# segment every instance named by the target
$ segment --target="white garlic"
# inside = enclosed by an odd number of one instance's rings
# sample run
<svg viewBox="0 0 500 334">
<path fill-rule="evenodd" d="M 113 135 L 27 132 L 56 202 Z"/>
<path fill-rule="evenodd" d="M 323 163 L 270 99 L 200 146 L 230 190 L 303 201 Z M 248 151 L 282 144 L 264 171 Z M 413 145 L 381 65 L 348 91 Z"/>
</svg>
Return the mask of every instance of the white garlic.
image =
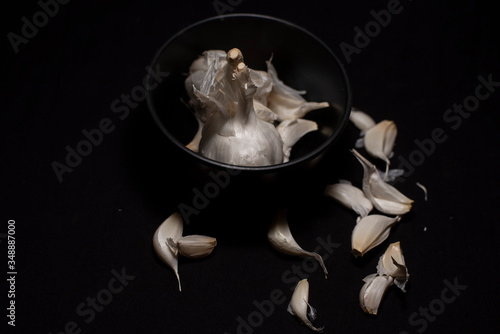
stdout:
<svg viewBox="0 0 500 334">
<path fill-rule="evenodd" d="M 376 274 L 372 274 L 362 279 L 365 283 L 361 290 L 359 295 L 360 305 L 364 312 L 370 314 L 377 315 L 379 306 L 382 299 L 387 289 L 393 284 L 394 280 L 391 276 L 380 276 Z"/>
<path fill-rule="evenodd" d="M 181 291 L 181 285 L 178 270 L 178 256 L 171 249 L 168 245 L 167 239 L 170 239 L 177 242 L 182 236 L 183 228 L 183 223 L 181 215 L 176 212 L 166 219 L 156 230 L 153 237 L 153 246 L 156 253 L 174 272 L 177 278 L 179 287 L 179 291 Z"/>
<path fill-rule="evenodd" d="M 336 184 L 325 186 L 324 194 L 332 198 L 349 209 L 351 209 L 355 212 L 362 218 L 367 216 L 373 208 L 371 201 L 366 197 L 362 190 L 354 186 L 349 182 L 344 181 Z"/>
<path fill-rule="evenodd" d="M 351 240 L 352 248 L 352 252 L 355 257 L 362 256 L 367 252 L 382 243 L 389 235 L 392 226 L 401 219 L 399 216 L 393 218 L 382 215 L 375 215 L 369 215 L 363 218 L 358 222 L 353 230 Z"/>
<path fill-rule="evenodd" d="M 373 206 L 378 210 L 383 213 L 391 215 L 402 215 L 410 211 L 412 206 L 413 201 L 404 195 L 395 188 L 383 180 L 380 176 L 375 165 L 371 163 L 354 149 L 352 151 L 355 156 L 362 165 L 364 170 L 363 183 L 363 191 L 368 199 L 372 202 Z"/>
<path fill-rule="evenodd" d="M 380 122 L 366 130 L 364 137 L 364 146 L 368 154 L 374 158 L 378 158 L 386 162 L 386 174 L 388 170 L 390 163 L 389 156 L 392 152 L 397 134 L 397 128 L 394 122 L 389 120 L 385 120 Z"/>
<path fill-rule="evenodd" d="M 364 112 L 354 108 L 352 108 L 351 111 L 349 118 L 352 123 L 360 130 L 364 132 L 372 127 L 376 124 L 374 120 L 367 114 Z"/>
<path fill-rule="evenodd" d="M 288 119 L 281 122 L 276 128 L 282 139 L 283 143 L 283 148 L 284 158 L 283 162 L 288 162 L 290 157 L 291 150 L 293 146 L 296 142 L 306 134 L 310 132 L 318 129 L 317 123 L 313 121 L 304 119 Z"/>
<path fill-rule="evenodd" d="M 385 275 L 390 276 L 394 279 L 394 283 L 405 293 L 405 286 L 409 278 L 408 270 L 406 266 L 403 254 L 400 246 L 400 242 L 396 242 L 389 245 L 385 253 L 380 257 L 379 262 L 377 267 L 377 271 L 379 275 Z"/>
<path fill-rule="evenodd" d="M 272 247 L 283 254 L 304 257 L 313 257 L 319 262 L 324 272 L 326 278 L 328 274 L 322 258 L 318 253 L 305 251 L 296 242 L 292 235 L 286 218 L 286 210 L 279 209 L 275 216 L 268 232 L 267 237 Z"/>
<path fill-rule="evenodd" d="M 169 246 L 174 254 L 180 254 L 188 258 L 202 258 L 210 255 L 213 250 L 217 244 L 216 239 L 212 237 L 200 235 L 190 235 L 179 238 L 176 242 L 173 238 L 168 238 L 167 242 Z"/>
<path fill-rule="evenodd" d="M 308 309 L 310 310 L 309 317 L 314 321 L 316 311 L 310 306 L 308 302 L 309 298 L 309 284 L 307 279 L 301 279 L 295 288 L 288 306 L 287 311 L 291 314 L 295 316 L 305 325 L 312 330 L 318 332 L 322 332 L 324 327 L 320 328 L 314 327 L 308 317 Z"/>
<path fill-rule="evenodd" d="M 298 91 L 286 85 L 278 78 L 276 70 L 270 60 L 266 62 L 269 76 L 272 80 L 274 85 L 268 97 L 268 107 L 279 116 L 279 120 L 294 119 L 301 118 L 310 111 L 317 109 L 325 108 L 329 106 L 329 102 L 307 102 L 301 95 L 307 93 L 304 91 Z"/>
</svg>

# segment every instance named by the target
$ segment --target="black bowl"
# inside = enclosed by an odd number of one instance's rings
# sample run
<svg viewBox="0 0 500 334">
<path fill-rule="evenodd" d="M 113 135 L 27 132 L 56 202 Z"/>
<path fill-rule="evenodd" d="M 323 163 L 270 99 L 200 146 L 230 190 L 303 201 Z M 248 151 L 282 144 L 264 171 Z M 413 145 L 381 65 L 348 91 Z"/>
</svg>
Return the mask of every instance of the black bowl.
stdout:
<svg viewBox="0 0 500 334">
<path fill-rule="evenodd" d="M 196 163 L 215 170 L 228 169 L 260 174 L 274 174 L 300 166 L 311 166 L 321 158 L 339 137 L 348 121 L 351 107 L 351 93 L 348 78 L 342 65 L 333 52 L 320 40 L 308 31 L 289 22 L 272 17 L 253 14 L 235 14 L 210 18 L 196 23 L 184 29 L 168 40 L 155 55 L 151 67 L 170 74 L 152 89 L 148 89 L 147 102 L 156 123 L 169 140 L 187 155 L 194 159 Z M 242 51 L 246 63 L 250 68 L 266 70 L 265 61 L 273 57 L 273 63 L 281 80 L 295 89 L 307 91 L 306 100 L 319 102 L 328 101 L 331 107 L 312 111 L 304 117 L 318 122 L 319 129 L 306 135 L 293 147 L 290 162 L 268 166 L 251 167 L 231 165 L 209 159 L 184 147 L 190 142 L 197 129 L 197 122 L 184 103 L 189 100 L 185 91 L 184 81 L 191 63 L 206 50 L 214 49 L 227 50 L 237 47 Z M 151 75 L 146 82 L 151 83 L 155 82 L 155 78 Z"/>
</svg>

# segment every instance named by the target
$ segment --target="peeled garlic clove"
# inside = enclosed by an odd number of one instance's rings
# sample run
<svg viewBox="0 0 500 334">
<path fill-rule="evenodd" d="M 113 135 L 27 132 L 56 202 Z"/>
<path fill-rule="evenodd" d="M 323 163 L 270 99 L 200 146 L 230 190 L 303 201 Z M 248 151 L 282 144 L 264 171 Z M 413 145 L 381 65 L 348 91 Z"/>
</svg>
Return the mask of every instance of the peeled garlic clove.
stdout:
<svg viewBox="0 0 500 334">
<path fill-rule="evenodd" d="M 318 253 L 305 251 L 296 242 L 291 233 L 286 217 L 286 210 L 278 210 L 275 216 L 268 232 L 267 237 L 272 247 L 283 254 L 304 257 L 314 257 L 319 263 L 323 269 L 326 278 L 328 274 L 322 258 Z"/>
<path fill-rule="evenodd" d="M 186 257 L 191 258 L 202 258 L 210 255 L 213 250 L 217 244 L 216 239 L 208 236 L 198 235 L 189 235 L 179 238 L 176 242 L 171 239 L 170 238 L 168 242 L 170 247 L 178 251 L 178 253 Z"/>
<path fill-rule="evenodd" d="M 400 220 L 399 216 L 393 218 L 381 215 L 369 215 L 359 220 L 354 229 L 353 229 L 351 241 L 352 245 L 352 252 L 355 257 L 362 256 L 367 252 L 382 243 L 389 235 L 391 227 Z"/>
<path fill-rule="evenodd" d="M 362 111 L 352 108 L 351 111 L 349 119 L 359 130 L 364 131 L 365 131 L 376 125 L 375 121 L 369 116 L 369 115 Z"/>
<path fill-rule="evenodd" d="M 153 246 L 156 253 L 174 272 L 178 280 L 179 287 L 179 291 L 181 291 L 181 285 L 178 270 L 178 259 L 177 254 L 172 251 L 168 244 L 168 239 L 175 241 L 179 240 L 182 236 L 183 228 L 183 223 L 181 215 L 176 212 L 164 221 L 156 230 L 153 237 Z"/>
<path fill-rule="evenodd" d="M 384 295 L 386 291 L 393 283 L 394 279 L 389 276 L 378 276 L 377 274 L 373 274 L 368 276 L 363 280 L 365 283 L 360 292 L 359 298 L 360 300 L 360 305 L 364 312 L 370 314 L 377 315 L 379 306 Z"/>
<path fill-rule="evenodd" d="M 389 120 L 385 120 L 380 122 L 366 130 L 364 138 L 364 145 L 366 150 L 370 156 L 384 160 L 386 163 L 386 170 L 388 170 L 388 166 L 390 165 L 390 161 L 388 157 L 392 151 L 394 146 L 395 141 L 397 134 L 397 128 L 394 122 Z"/>
<path fill-rule="evenodd" d="M 306 134 L 310 132 L 318 129 L 317 123 L 313 121 L 302 119 L 295 119 L 291 120 L 286 120 L 281 122 L 276 128 L 281 137 L 283 141 L 283 146 L 284 158 L 283 162 L 288 162 L 290 157 L 291 150 L 294 144 L 301 138 Z"/>
<path fill-rule="evenodd" d="M 332 198 L 349 209 L 354 210 L 358 215 L 362 217 L 366 217 L 373 208 L 371 201 L 366 197 L 362 190 L 352 185 L 351 183 L 342 182 L 336 184 L 325 186 L 324 194 Z"/>
<path fill-rule="evenodd" d="M 392 277 L 396 280 L 394 282 L 404 293 L 405 289 L 405 286 L 408 280 L 409 276 L 402 251 L 400 246 L 400 242 L 396 242 L 389 245 L 385 253 L 380 257 L 377 269 L 379 275 L 387 275 Z"/>
<path fill-rule="evenodd" d="M 363 183 L 363 191 L 368 199 L 372 202 L 373 206 L 382 213 L 393 215 L 401 215 L 407 213 L 411 208 L 413 201 L 404 195 L 395 188 L 384 181 L 378 173 L 376 166 L 371 163 L 354 149 L 352 151 L 355 156 L 362 165 L 364 170 Z"/>
<path fill-rule="evenodd" d="M 310 306 L 308 302 L 309 296 L 309 284 L 307 279 L 302 279 L 304 280 L 299 281 L 293 292 L 291 300 L 289 303 L 287 310 L 289 313 L 295 316 L 305 325 L 312 330 L 318 332 L 322 332 L 324 327 L 320 328 L 314 327 L 311 322 L 308 318 L 308 306 L 311 310 L 310 315 L 313 321 L 314 320 L 315 310 Z"/>
<path fill-rule="evenodd" d="M 268 97 L 268 107 L 277 114 L 280 120 L 294 119 L 301 118 L 310 111 L 317 109 L 325 108 L 329 106 L 329 102 L 308 102 L 300 95 L 305 93 L 305 91 L 298 91 L 286 85 L 278 78 L 276 70 L 270 61 L 266 61 L 269 75 L 273 81 L 274 86 Z"/>
</svg>

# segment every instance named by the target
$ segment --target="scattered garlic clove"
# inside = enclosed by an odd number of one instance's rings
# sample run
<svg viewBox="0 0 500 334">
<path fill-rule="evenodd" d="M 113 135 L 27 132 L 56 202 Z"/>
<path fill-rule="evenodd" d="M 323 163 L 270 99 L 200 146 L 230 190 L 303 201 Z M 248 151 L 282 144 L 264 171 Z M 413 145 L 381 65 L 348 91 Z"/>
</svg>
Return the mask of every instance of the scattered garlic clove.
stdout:
<svg viewBox="0 0 500 334">
<path fill-rule="evenodd" d="M 168 244 L 168 239 L 175 241 L 179 240 L 182 236 L 183 228 L 183 223 L 181 215 L 176 212 L 166 219 L 156 230 L 153 237 L 153 246 L 156 253 L 174 272 L 178 280 L 179 287 L 179 291 L 181 291 L 181 285 L 178 270 L 178 259 L 177 254 L 172 251 Z"/>
<path fill-rule="evenodd" d="M 179 238 L 176 242 L 172 238 L 168 238 L 168 245 L 176 255 L 178 251 L 178 253 L 188 258 L 202 258 L 210 255 L 213 250 L 217 244 L 216 239 L 212 237 L 200 235 L 190 235 Z"/>
<path fill-rule="evenodd" d="M 364 312 L 370 314 L 377 315 L 379 306 L 384 295 L 387 289 L 393 284 L 394 280 L 391 276 L 380 276 L 376 274 L 372 274 L 362 279 L 365 283 L 360 292 L 359 298 L 360 300 L 360 305 Z"/>
<path fill-rule="evenodd" d="M 362 190 L 354 186 L 350 183 L 345 182 L 341 182 L 336 184 L 325 186 L 324 194 L 332 198 L 349 209 L 351 209 L 357 213 L 362 218 L 366 217 L 370 212 L 373 208 L 373 206 L 369 199 L 366 197 Z"/>
<path fill-rule="evenodd" d="M 291 150 L 293 146 L 296 142 L 306 134 L 310 132 L 318 129 L 317 123 L 313 121 L 304 119 L 289 119 L 281 122 L 276 128 L 281 137 L 283 141 L 283 146 L 284 158 L 283 162 L 288 162 L 290 157 Z"/>
<path fill-rule="evenodd" d="M 267 237 L 272 247 L 283 254 L 304 257 L 314 257 L 320 264 L 324 272 L 326 278 L 328 274 L 322 258 L 318 253 L 305 251 L 296 242 L 291 233 L 286 217 L 286 210 L 278 210 L 275 216 L 268 232 Z"/>
<path fill-rule="evenodd" d="M 358 222 L 353 230 L 351 239 L 352 247 L 352 252 L 355 257 L 362 256 L 367 252 L 382 243 L 389 235 L 392 226 L 401 219 L 399 216 L 393 218 L 381 215 L 369 215 L 363 218 Z"/>
<path fill-rule="evenodd" d="M 268 97 L 268 107 L 276 113 L 280 120 L 294 119 L 301 118 L 310 111 L 317 109 L 325 108 L 329 106 L 329 102 L 308 102 L 300 95 L 305 93 L 305 91 L 298 91 L 286 85 L 278 78 L 276 70 L 270 61 L 266 61 L 269 75 L 273 81 L 274 85 Z"/>
<path fill-rule="evenodd" d="M 402 251 L 400 246 L 400 242 L 396 242 L 389 245 L 385 253 L 380 257 L 379 262 L 377 267 L 377 271 L 379 275 L 385 275 L 390 276 L 394 278 L 394 283 L 405 293 L 405 286 L 409 278 L 408 270 L 407 269 Z"/>
<path fill-rule="evenodd" d="M 311 322 L 308 318 L 308 308 L 310 308 L 309 316 L 314 320 L 315 314 L 315 310 L 310 306 L 308 302 L 309 298 L 309 284 L 307 279 L 301 279 L 295 288 L 288 306 L 287 311 L 291 314 L 295 316 L 305 325 L 312 330 L 318 332 L 322 332 L 324 327 L 320 328 L 314 327 Z"/>
<path fill-rule="evenodd" d="M 404 195 L 395 188 L 384 181 L 380 176 L 375 166 L 355 150 L 351 150 L 355 156 L 362 165 L 364 170 L 363 183 L 363 191 L 368 199 L 372 202 L 373 206 L 378 210 L 383 213 L 391 215 L 402 215 L 410 211 L 412 206 L 413 201 Z"/>
<path fill-rule="evenodd" d="M 362 111 L 352 108 L 351 111 L 349 119 L 358 129 L 362 131 L 366 131 L 377 124 L 375 122 L 369 115 Z"/>
<path fill-rule="evenodd" d="M 390 164 L 389 156 L 393 149 L 395 141 L 397 134 L 397 128 L 394 122 L 389 120 L 385 120 L 380 122 L 366 130 L 364 137 L 364 146 L 368 154 L 374 158 L 378 158 L 386 162 L 386 174 Z"/>
</svg>

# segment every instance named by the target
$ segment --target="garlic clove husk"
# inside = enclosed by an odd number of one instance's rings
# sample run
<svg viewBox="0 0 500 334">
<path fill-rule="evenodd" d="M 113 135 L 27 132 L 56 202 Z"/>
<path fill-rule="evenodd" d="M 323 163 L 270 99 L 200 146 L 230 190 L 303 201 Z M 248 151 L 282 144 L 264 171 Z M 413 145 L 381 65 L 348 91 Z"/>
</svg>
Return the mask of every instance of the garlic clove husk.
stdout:
<svg viewBox="0 0 500 334">
<path fill-rule="evenodd" d="M 324 327 L 320 328 L 314 327 L 308 317 L 308 308 L 310 308 L 309 316 L 314 320 L 315 314 L 315 310 L 310 306 L 308 302 L 309 298 L 309 284 L 307 279 L 303 279 L 299 281 L 293 292 L 292 297 L 288 305 L 287 311 L 291 314 L 295 316 L 305 325 L 312 330 L 318 332 L 322 332 Z"/>
<path fill-rule="evenodd" d="M 396 242 L 389 245 L 385 253 L 380 257 L 379 262 L 377 266 L 377 271 L 379 275 L 385 275 L 390 276 L 394 278 L 394 284 L 398 286 L 405 293 L 405 286 L 409 278 L 408 270 L 406 266 L 402 250 L 400 246 L 400 242 Z"/>
<path fill-rule="evenodd" d="M 306 251 L 300 247 L 293 237 L 290 230 L 286 217 L 286 210 L 281 209 L 277 211 L 275 216 L 268 232 L 267 237 L 272 247 L 283 254 L 303 257 L 313 257 L 319 262 L 324 272 L 326 278 L 328 274 L 322 258 L 318 253 Z"/>
<path fill-rule="evenodd" d="M 369 215 L 359 220 L 353 230 L 351 240 L 352 248 L 352 252 L 355 257 L 362 256 L 367 252 L 382 243 L 389 235 L 392 226 L 401 219 L 399 215 L 393 218 L 381 215 L 373 214 L 375 215 Z"/>
<path fill-rule="evenodd" d="M 269 123 L 273 124 L 278 118 L 278 116 L 270 109 L 260 102 L 258 101 L 254 98 L 254 102 L 253 100 L 255 112 L 258 118 Z"/>
<path fill-rule="evenodd" d="M 325 195 L 332 198 L 347 208 L 354 211 L 362 218 L 366 217 L 370 213 L 373 208 L 371 201 L 366 197 L 362 190 L 354 186 L 350 183 L 345 182 L 341 182 L 336 184 L 326 186 L 324 192 Z"/>
<path fill-rule="evenodd" d="M 172 251 L 168 244 L 168 239 L 175 241 L 179 240 L 182 236 L 183 228 L 183 224 L 182 217 L 179 213 L 175 212 L 160 225 L 155 232 L 153 238 L 153 246 L 155 251 L 162 261 L 168 265 L 174 272 L 177 278 L 179 287 L 179 291 L 181 291 L 181 285 L 178 270 L 178 255 Z"/>
<path fill-rule="evenodd" d="M 304 119 L 293 119 L 291 120 L 285 120 L 280 123 L 276 128 L 281 137 L 283 141 L 283 146 L 284 158 L 283 162 L 288 162 L 290 157 L 292 146 L 306 134 L 310 132 L 318 129 L 317 123 L 313 121 Z"/>
<path fill-rule="evenodd" d="M 378 158 L 386 162 L 386 173 L 388 169 L 390 164 L 390 161 L 388 157 L 392 151 L 394 147 L 395 140 L 397 135 L 397 128 L 394 122 L 389 120 L 385 120 L 380 122 L 366 130 L 364 137 L 364 146 L 368 154 L 374 158 Z"/>
<path fill-rule="evenodd" d="M 199 143 L 201 139 L 202 135 L 202 132 L 204 124 L 202 121 L 197 118 L 196 119 L 198 123 L 198 129 L 195 135 L 191 141 L 191 142 L 186 145 L 187 148 L 194 152 L 198 152 L 199 148 Z"/>
<path fill-rule="evenodd" d="M 279 120 L 296 119 L 301 118 L 310 111 L 317 109 L 325 108 L 329 106 L 329 102 L 307 102 L 301 95 L 307 93 L 304 91 L 298 91 L 286 85 L 278 78 L 276 70 L 270 61 L 266 61 L 269 75 L 272 80 L 274 85 L 268 97 L 268 107 L 279 116 Z"/>
<path fill-rule="evenodd" d="M 376 166 L 371 163 L 358 152 L 353 149 L 352 151 L 355 156 L 362 165 L 364 170 L 363 183 L 363 191 L 368 199 L 372 202 L 373 206 L 378 210 L 383 213 L 391 215 L 401 215 L 407 213 L 411 208 L 413 201 L 404 195 L 395 188 L 383 180 L 378 173 Z"/>
<path fill-rule="evenodd" d="M 370 314 L 377 315 L 379 306 L 384 295 L 386 291 L 390 286 L 394 284 L 394 279 L 389 276 L 380 276 L 376 274 L 372 274 L 362 279 L 365 283 L 362 288 L 359 295 L 360 305 L 364 312 Z"/>
<path fill-rule="evenodd" d="M 364 132 L 371 128 L 371 127 L 375 126 L 375 122 L 369 115 L 364 112 L 354 108 L 352 108 L 351 111 L 349 119 L 358 129 Z"/>
<path fill-rule="evenodd" d="M 189 235 L 179 238 L 176 242 L 171 238 L 168 239 L 168 244 L 174 253 L 178 253 L 188 258 L 202 258 L 207 256 L 211 254 L 217 243 L 216 239 L 212 237 L 200 235 Z"/>
</svg>

